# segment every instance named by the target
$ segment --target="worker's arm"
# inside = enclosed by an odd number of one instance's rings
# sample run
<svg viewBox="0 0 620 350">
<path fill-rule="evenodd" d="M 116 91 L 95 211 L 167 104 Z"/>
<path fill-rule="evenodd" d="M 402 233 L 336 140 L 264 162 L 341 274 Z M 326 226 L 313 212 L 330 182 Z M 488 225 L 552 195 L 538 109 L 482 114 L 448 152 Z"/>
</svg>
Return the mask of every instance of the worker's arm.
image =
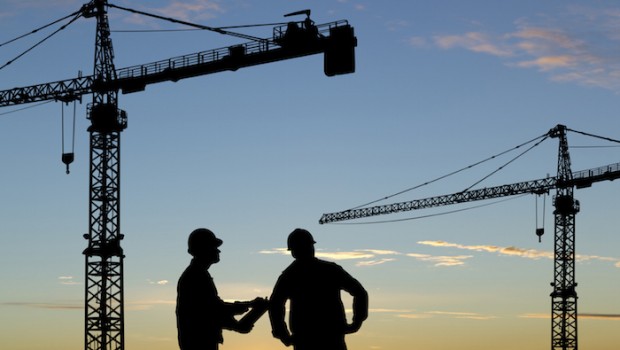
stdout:
<svg viewBox="0 0 620 350">
<path fill-rule="evenodd" d="M 353 311 L 352 324 L 347 326 L 347 333 L 352 333 L 356 332 L 360 329 L 362 324 L 368 318 L 368 294 L 360 282 L 344 271 L 346 275 L 344 279 L 345 283 L 343 289 L 353 296 Z"/>
<path fill-rule="evenodd" d="M 280 276 L 269 299 L 270 302 L 269 307 L 269 314 L 272 330 L 272 335 L 276 338 L 280 339 L 284 345 L 289 346 L 292 344 L 292 338 L 285 321 L 285 305 L 288 298 L 286 295 L 286 284 Z"/>
</svg>

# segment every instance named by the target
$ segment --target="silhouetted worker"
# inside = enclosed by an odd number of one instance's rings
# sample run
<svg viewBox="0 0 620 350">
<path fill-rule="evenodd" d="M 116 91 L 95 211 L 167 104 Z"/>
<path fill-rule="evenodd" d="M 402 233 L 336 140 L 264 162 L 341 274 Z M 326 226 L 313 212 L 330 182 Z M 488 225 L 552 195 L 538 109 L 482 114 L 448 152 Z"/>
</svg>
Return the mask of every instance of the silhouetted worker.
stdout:
<svg viewBox="0 0 620 350">
<path fill-rule="evenodd" d="M 362 322 L 368 317 L 368 294 L 361 284 L 341 267 L 334 263 L 315 258 L 314 239 L 310 233 L 303 229 L 296 229 L 288 236 L 288 248 L 295 260 L 290 266 L 285 269 L 277 281 L 270 299 L 269 311 L 273 336 L 279 339 L 287 346 L 293 345 L 296 350 L 346 350 L 345 334 L 353 333 L 360 329 Z M 343 289 L 353 296 L 353 315 L 351 324 L 347 324 L 344 307 L 340 294 Z M 289 326 L 285 322 L 285 303 L 290 300 Z"/>
<path fill-rule="evenodd" d="M 180 277 L 177 287 L 177 305 L 176 309 L 179 346 L 181 350 L 217 350 L 220 343 L 223 343 L 222 329 L 227 329 L 243 333 L 251 332 L 254 322 L 265 312 L 268 302 L 264 299 L 258 298 L 250 302 L 238 302 L 232 303 L 224 302 L 218 295 L 216 287 L 208 270 L 211 265 L 219 262 L 219 246 L 224 242 L 215 236 L 213 232 L 204 228 L 198 228 L 191 233 L 188 240 L 188 251 L 193 257 L 190 264 Z M 245 313 L 251 306 L 253 310 L 248 315 L 256 309 L 256 314 L 238 321 L 233 316 Z"/>
</svg>

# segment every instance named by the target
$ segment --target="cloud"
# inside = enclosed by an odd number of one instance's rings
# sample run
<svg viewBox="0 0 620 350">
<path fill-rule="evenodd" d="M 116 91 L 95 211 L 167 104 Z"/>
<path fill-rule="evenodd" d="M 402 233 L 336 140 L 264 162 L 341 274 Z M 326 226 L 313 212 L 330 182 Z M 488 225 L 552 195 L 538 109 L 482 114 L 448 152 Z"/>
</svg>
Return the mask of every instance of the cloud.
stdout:
<svg viewBox="0 0 620 350">
<path fill-rule="evenodd" d="M 324 258 L 334 260 L 351 260 L 366 259 L 370 259 L 375 257 L 375 255 L 371 253 L 360 251 L 339 251 L 335 252 L 317 251 L 316 256 L 320 258 Z"/>
<path fill-rule="evenodd" d="M 128 311 L 144 311 L 151 310 L 155 306 L 163 305 L 166 306 L 176 306 L 176 300 L 140 300 L 138 301 L 131 301 L 125 302 L 125 309 Z"/>
<path fill-rule="evenodd" d="M 337 261 L 350 260 L 357 260 L 355 265 L 359 267 L 368 267 L 380 265 L 396 261 L 398 256 L 406 256 L 419 261 L 430 263 L 434 266 L 439 267 L 453 267 L 465 265 L 466 261 L 473 258 L 473 255 L 436 255 L 416 253 L 403 253 L 391 250 L 371 249 L 360 249 L 351 251 L 316 251 L 316 257 Z M 451 248 L 477 252 L 494 253 L 500 256 L 506 256 L 517 257 L 534 260 L 545 259 L 553 259 L 553 252 L 549 251 L 543 251 L 532 249 L 526 249 L 513 246 L 504 247 L 492 245 L 467 245 L 437 240 L 429 240 L 425 241 L 417 241 L 418 244 L 427 246 L 443 248 Z M 593 255 L 585 255 L 577 254 L 575 258 L 577 262 L 600 261 L 613 263 L 615 267 L 620 268 L 620 259 Z M 290 255 L 290 252 L 285 248 L 272 248 L 274 249 L 258 251 L 261 254 L 269 254 Z"/>
<path fill-rule="evenodd" d="M 525 249 L 512 246 L 507 247 L 503 247 L 491 245 L 464 245 L 455 243 L 451 243 L 443 241 L 419 241 L 418 244 L 436 247 L 441 247 L 454 248 L 464 250 L 483 252 L 492 253 L 496 253 L 500 255 L 520 257 L 528 259 L 537 260 L 542 258 L 547 259 L 553 259 L 553 252 L 547 251 L 541 251 L 533 249 Z M 606 257 L 594 255 L 587 255 L 577 254 L 574 259 L 579 262 L 595 261 L 612 262 L 616 267 L 620 267 L 620 259 L 610 257 Z"/>
<path fill-rule="evenodd" d="M 384 264 L 396 260 L 393 258 L 384 258 L 380 256 L 389 255 L 398 255 L 402 253 L 390 250 L 370 249 L 359 249 L 361 250 L 345 251 L 326 251 L 320 250 L 316 252 L 316 257 L 325 259 L 338 261 L 345 260 L 362 260 L 357 263 L 356 266 L 372 266 Z M 274 249 L 258 251 L 261 254 L 273 254 L 290 255 L 290 252 L 285 248 L 272 248 Z"/>
<path fill-rule="evenodd" d="M 162 8 L 154 9 L 154 11 L 162 15 L 168 16 L 177 19 L 188 21 L 202 19 L 210 19 L 215 17 L 217 13 L 222 13 L 225 11 L 218 2 L 211 0 L 194 0 L 192 1 L 174 1 Z"/>
<path fill-rule="evenodd" d="M 73 303 L 65 303 L 43 302 L 6 302 L 0 304 L 1 305 L 5 306 L 24 307 L 41 309 L 54 310 L 83 310 L 84 308 L 83 304 Z"/>
<path fill-rule="evenodd" d="M 522 257 L 536 260 L 542 258 L 552 259 L 554 254 L 550 252 L 519 248 L 512 246 L 506 247 L 502 247 L 491 245 L 464 245 L 455 243 L 451 243 L 443 241 L 419 241 L 418 244 L 439 247 L 444 247 L 481 252 L 496 253 L 503 255 Z"/>
<path fill-rule="evenodd" d="M 148 284 L 155 285 L 165 285 L 169 284 L 169 281 L 167 280 L 163 280 L 153 281 L 149 279 L 147 279 Z"/>
<path fill-rule="evenodd" d="M 275 254 L 288 255 L 290 254 L 288 250 L 285 248 L 272 248 L 274 249 L 267 250 L 263 250 L 259 251 L 259 254 Z"/>
<path fill-rule="evenodd" d="M 496 316 L 479 314 L 480 313 L 468 312 L 463 312 L 441 311 L 428 311 L 420 313 L 403 313 L 396 316 L 400 318 L 415 319 L 423 319 L 439 317 L 446 318 L 462 319 L 481 320 L 488 320 L 497 318 Z"/>
<path fill-rule="evenodd" d="M 620 319 L 620 314 L 610 314 L 590 313 L 581 313 L 577 316 L 581 319 L 587 319 L 606 320 L 610 320 L 619 321 Z"/>
<path fill-rule="evenodd" d="M 196 22 L 203 21 L 215 18 L 219 14 L 224 13 L 225 9 L 221 6 L 219 1 L 209 0 L 175 1 L 175 0 L 162 7 L 154 7 L 142 9 L 145 12 L 188 22 Z M 131 14 L 125 18 L 125 22 L 140 25 L 152 24 L 155 20 L 149 17 L 143 15 Z"/>
<path fill-rule="evenodd" d="M 470 32 L 460 35 L 435 36 L 434 41 L 437 46 L 444 49 L 449 49 L 457 47 L 464 48 L 468 50 L 480 53 L 484 53 L 502 57 L 505 56 L 511 56 L 512 52 L 508 48 L 504 48 L 495 44 L 491 38 L 486 34 L 479 32 Z"/>
<path fill-rule="evenodd" d="M 59 278 L 58 276 L 59 283 L 63 285 L 81 285 L 82 283 L 74 281 L 74 277 L 72 276 L 60 276 Z"/>
<path fill-rule="evenodd" d="M 442 316 L 443 316 L 460 319 L 466 319 L 485 320 L 497 318 L 494 316 L 486 315 L 478 314 L 480 313 L 466 312 L 457 312 L 435 311 L 430 311 L 426 313 L 433 315 Z"/>
<path fill-rule="evenodd" d="M 528 314 L 522 314 L 517 317 L 521 318 L 538 319 L 548 319 L 550 318 L 550 314 L 531 313 L 526 313 Z"/>
<path fill-rule="evenodd" d="M 413 310 L 405 309 L 397 309 L 377 308 L 371 308 L 370 307 L 369 312 L 374 313 L 409 313 L 413 312 Z"/>
<path fill-rule="evenodd" d="M 607 89 L 620 93 L 620 64 L 617 47 L 620 43 L 620 8 L 598 8 L 583 6 L 570 6 L 561 11 L 532 18 L 522 18 L 514 22 L 514 30 L 503 33 L 495 33 L 491 31 L 474 31 L 457 34 L 439 35 L 433 38 L 434 46 L 446 50 L 459 48 L 478 53 L 496 56 L 509 67 L 528 69 L 534 69 L 548 76 L 550 80 L 562 83 L 571 83 Z M 419 38 L 414 38 L 409 41 L 412 46 L 419 47 L 424 41 Z"/>
<path fill-rule="evenodd" d="M 540 57 L 534 60 L 528 61 L 523 61 L 516 64 L 516 66 L 527 68 L 532 67 L 536 67 L 542 71 L 546 71 L 554 69 L 568 67 L 574 64 L 574 59 L 568 56 L 547 56 L 545 57 Z"/>
<path fill-rule="evenodd" d="M 581 320 L 605 320 L 620 321 L 620 314 L 613 314 L 591 313 L 579 313 L 577 317 Z M 527 314 L 518 315 L 521 318 L 544 319 L 548 319 L 552 316 L 549 314 L 529 313 Z"/>
<path fill-rule="evenodd" d="M 420 261 L 429 262 L 433 263 L 436 267 L 445 267 L 460 266 L 465 264 L 465 260 L 472 258 L 473 256 L 469 255 L 447 256 L 434 256 L 426 254 L 411 253 L 407 254 L 407 256 L 414 258 Z"/>
<path fill-rule="evenodd" d="M 83 2 L 78 0 L 56 0 L 50 1 L 30 0 L 6 0 L 3 2 L 8 2 L 8 4 L 4 4 L 8 7 L 31 8 L 35 8 L 39 9 L 43 6 L 48 7 L 52 7 L 56 8 L 61 7 L 75 6 L 75 10 L 79 9 L 79 6 L 83 4 Z"/>
<path fill-rule="evenodd" d="M 410 313 L 412 314 L 401 314 L 397 315 L 398 318 L 415 319 L 422 319 L 431 318 L 432 316 L 428 314 L 416 314 Z"/>
<path fill-rule="evenodd" d="M 385 258 L 381 259 L 375 260 L 362 261 L 357 263 L 356 266 L 371 266 L 380 265 L 384 263 L 390 262 L 395 260 L 397 259 L 389 258 Z"/>
</svg>

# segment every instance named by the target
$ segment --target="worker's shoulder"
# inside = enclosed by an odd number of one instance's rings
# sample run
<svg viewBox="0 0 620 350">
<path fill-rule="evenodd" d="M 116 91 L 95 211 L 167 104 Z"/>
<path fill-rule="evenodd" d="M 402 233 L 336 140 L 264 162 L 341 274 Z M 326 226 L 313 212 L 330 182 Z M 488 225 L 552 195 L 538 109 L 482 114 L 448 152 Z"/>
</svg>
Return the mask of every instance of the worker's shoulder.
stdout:
<svg viewBox="0 0 620 350">
<path fill-rule="evenodd" d="M 316 258 L 309 261 L 296 261 L 290 264 L 281 274 L 294 274 L 312 271 L 315 270 L 344 270 L 341 266 L 334 262 L 324 260 Z"/>
<path fill-rule="evenodd" d="M 338 264 L 334 262 L 320 259 L 315 259 L 317 264 L 320 266 L 323 266 L 329 268 L 338 268 L 342 269 L 342 267 Z"/>
</svg>

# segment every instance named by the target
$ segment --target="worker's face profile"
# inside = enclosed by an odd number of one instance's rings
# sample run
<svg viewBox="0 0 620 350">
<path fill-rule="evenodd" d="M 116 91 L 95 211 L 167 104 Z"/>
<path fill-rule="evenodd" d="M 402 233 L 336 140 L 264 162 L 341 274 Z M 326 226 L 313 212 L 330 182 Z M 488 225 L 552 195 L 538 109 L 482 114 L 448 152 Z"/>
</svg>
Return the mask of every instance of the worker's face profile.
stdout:
<svg viewBox="0 0 620 350">
<path fill-rule="evenodd" d="M 208 251 L 208 255 L 210 259 L 213 263 L 216 263 L 220 261 L 220 249 L 217 247 L 209 247 L 207 251 Z"/>
</svg>

